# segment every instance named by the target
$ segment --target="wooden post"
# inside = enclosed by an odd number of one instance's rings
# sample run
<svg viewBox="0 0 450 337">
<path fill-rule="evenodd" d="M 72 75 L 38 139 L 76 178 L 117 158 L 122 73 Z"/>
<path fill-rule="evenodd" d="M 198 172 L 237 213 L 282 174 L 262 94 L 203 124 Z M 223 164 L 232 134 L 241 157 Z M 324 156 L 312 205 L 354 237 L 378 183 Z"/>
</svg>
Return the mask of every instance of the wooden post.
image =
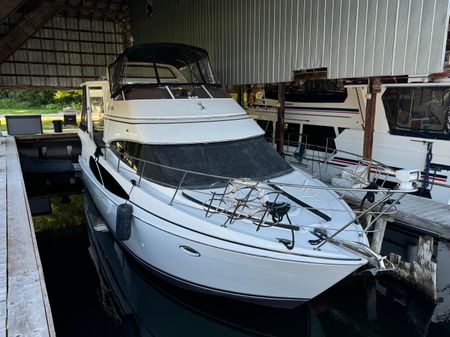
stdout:
<svg viewBox="0 0 450 337">
<path fill-rule="evenodd" d="M 374 228 L 371 245 L 372 250 L 373 250 L 378 254 L 381 252 L 382 244 L 384 237 L 387 221 L 387 217 L 383 216 L 381 216 L 376 222 Z"/>
<path fill-rule="evenodd" d="M 285 104 L 285 96 L 286 86 L 284 82 L 280 83 L 279 82 L 278 91 L 278 98 L 280 106 L 279 107 L 277 117 L 276 132 L 276 136 L 277 152 L 281 154 L 283 153 L 284 137 L 284 126 Z"/>
<path fill-rule="evenodd" d="M 256 86 L 254 85 L 250 85 L 247 90 L 247 107 L 253 106 L 255 100 L 255 96 Z"/>
<path fill-rule="evenodd" d="M 381 86 L 380 78 L 370 78 L 368 86 L 368 96 L 366 106 L 364 129 L 363 157 L 366 159 L 372 159 L 373 139 L 374 125 L 375 119 L 376 105 L 377 93 L 381 91 L 380 84 Z"/>
<path fill-rule="evenodd" d="M 245 85 L 239 85 L 238 88 L 238 103 L 243 109 L 244 107 L 244 99 Z"/>
</svg>

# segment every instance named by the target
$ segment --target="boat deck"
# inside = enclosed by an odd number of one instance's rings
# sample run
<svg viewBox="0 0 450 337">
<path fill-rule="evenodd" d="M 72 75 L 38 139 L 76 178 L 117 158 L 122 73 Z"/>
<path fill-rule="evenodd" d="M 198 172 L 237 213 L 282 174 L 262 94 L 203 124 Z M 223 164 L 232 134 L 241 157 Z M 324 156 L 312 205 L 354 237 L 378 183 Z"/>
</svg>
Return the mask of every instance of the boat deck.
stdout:
<svg viewBox="0 0 450 337">
<path fill-rule="evenodd" d="M 391 216 L 394 220 L 403 222 L 416 228 L 435 233 L 441 238 L 446 240 L 450 240 L 450 205 L 448 205 L 424 198 L 413 195 L 406 195 L 397 206 L 397 212 Z M 355 206 L 359 206 L 361 199 L 354 196 L 345 195 L 344 198 L 348 203 Z"/>
<path fill-rule="evenodd" d="M 55 336 L 54 327 L 34 230 L 32 219 L 20 166 L 17 147 L 13 137 L 0 137 L 0 336 Z"/>
</svg>

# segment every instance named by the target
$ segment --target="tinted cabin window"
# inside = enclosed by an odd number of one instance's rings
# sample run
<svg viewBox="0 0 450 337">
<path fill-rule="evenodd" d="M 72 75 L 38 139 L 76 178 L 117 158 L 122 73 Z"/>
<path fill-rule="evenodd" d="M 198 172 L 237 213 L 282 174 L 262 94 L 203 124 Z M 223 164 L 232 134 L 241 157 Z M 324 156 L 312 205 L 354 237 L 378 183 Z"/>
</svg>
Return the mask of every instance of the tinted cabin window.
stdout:
<svg viewBox="0 0 450 337">
<path fill-rule="evenodd" d="M 155 68 L 153 64 L 144 64 L 146 63 L 138 64 L 131 64 L 133 63 L 127 65 L 127 80 L 132 83 L 133 79 L 139 80 L 140 79 L 153 79 L 156 83 L 156 73 Z M 158 75 L 160 79 L 176 79 L 174 71 L 167 67 L 157 66 Z M 148 83 L 146 80 L 144 83 Z"/>
<path fill-rule="evenodd" d="M 343 82 L 339 81 L 323 80 L 306 80 L 296 84 L 292 84 L 286 88 L 286 101 L 292 102 L 319 103 L 329 102 L 330 103 L 342 103 L 348 98 L 347 90 L 344 86 Z M 267 86 L 265 89 L 265 98 L 278 99 L 278 86 Z"/>
<path fill-rule="evenodd" d="M 300 124 L 289 123 L 285 126 L 284 133 L 284 143 L 285 145 L 297 147 L 299 143 Z"/>
<path fill-rule="evenodd" d="M 202 86 L 190 85 L 177 85 L 175 86 L 173 85 L 169 87 L 173 96 L 177 99 L 196 98 L 211 98 Z"/>
<path fill-rule="evenodd" d="M 310 145 L 315 145 L 323 147 L 327 147 L 331 149 L 335 149 L 334 138 L 337 136 L 333 127 L 320 126 L 312 125 L 303 125 L 303 137 L 302 141 Z"/>
<path fill-rule="evenodd" d="M 125 191 L 109 172 L 99 163 L 96 163 L 95 159 L 91 156 L 89 163 L 90 168 L 97 180 L 102 184 L 103 184 L 106 189 L 112 193 L 124 199 L 128 199 L 128 195 Z"/>
<path fill-rule="evenodd" d="M 230 98 L 230 97 L 225 90 L 221 87 L 217 85 L 213 86 L 214 85 L 206 85 L 206 87 L 208 91 L 213 98 Z"/>
<path fill-rule="evenodd" d="M 113 143 L 112 145 L 116 153 L 119 153 L 123 162 L 133 169 L 137 171 L 139 161 L 133 158 L 140 158 L 141 151 L 142 145 L 138 143 L 118 141 Z"/>
<path fill-rule="evenodd" d="M 269 179 L 289 173 L 293 170 L 272 148 L 270 144 L 261 137 L 228 142 L 200 144 L 160 145 L 150 145 L 131 143 L 117 142 L 112 145 L 117 149 L 123 148 L 123 160 L 129 165 L 136 165 L 139 173 L 143 172 L 143 176 L 156 183 L 172 187 L 178 186 L 186 170 L 212 175 L 234 178 L 249 178 L 257 180 Z M 185 177 L 182 186 L 186 188 L 208 188 L 212 184 L 217 183 L 224 184 L 226 180 L 209 176 L 188 173 Z M 144 168 L 143 163 L 132 159 L 128 161 L 127 156 L 135 152 L 140 152 L 135 156 L 152 163 L 146 163 Z"/>
<path fill-rule="evenodd" d="M 402 134 L 430 138 L 448 136 L 449 125 L 448 114 L 450 103 L 450 88 L 446 87 L 415 87 L 410 88 L 388 88 L 382 97 L 387 119 L 392 134 Z"/>
<path fill-rule="evenodd" d="M 256 121 L 260 127 L 264 130 L 265 134 L 264 136 L 266 140 L 270 141 L 271 143 L 273 136 L 273 122 L 271 121 L 260 120 L 256 120 Z"/>
<path fill-rule="evenodd" d="M 82 90 L 82 108 L 80 124 L 79 128 L 86 131 L 87 129 L 87 106 L 86 102 L 87 96 L 87 89 L 85 85 Z"/>
</svg>

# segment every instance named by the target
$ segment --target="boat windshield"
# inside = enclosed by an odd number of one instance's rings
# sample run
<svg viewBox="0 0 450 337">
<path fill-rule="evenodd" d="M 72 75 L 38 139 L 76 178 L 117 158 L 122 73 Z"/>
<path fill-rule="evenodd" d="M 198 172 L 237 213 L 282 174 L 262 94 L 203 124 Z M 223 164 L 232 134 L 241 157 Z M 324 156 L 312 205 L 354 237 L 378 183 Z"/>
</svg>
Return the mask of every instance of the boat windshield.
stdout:
<svg viewBox="0 0 450 337">
<path fill-rule="evenodd" d="M 319 103 L 343 103 L 347 98 L 347 90 L 344 86 L 344 82 L 336 80 L 303 80 L 301 81 L 292 83 L 292 84 L 286 87 L 285 97 L 288 102 Z M 278 87 L 273 85 L 265 85 L 265 98 L 274 99 L 278 100 Z"/>
<path fill-rule="evenodd" d="M 388 88 L 383 95 L 383 102 L 390 129 L 392 134 L 406 135 L 427 138 L 449 138 L 449 119 L 450 97 L 450 87 L 442 86 L 428 86 L 426 87 L 396 87 Z"/>
<path fill-rule="evenodd" d="M 271 145 L 262 137 L 225 142 L 198 144 L 160 145 L 148 145 L 130 142 L 117 141 L 112 144 L 114 150 L 122 154 L 122 160 L 128 165 L 149 180 L 162 185 L 174 187 L 178 186 L 183 178 L 185 170 L 197 172 L 202 174 L 187 173 L 182 184 L 182 188 L 208 188 L 213 184 L 225 184 L 227 180 L 209 176 L 213 175 L 234 178 L 248 178 L 256 180 L 266 180 L 286 174 L 294 170 L 273 150 Z M 147 161 L 145 165 L 139 158 Z M 181 170 L 175 170 L 170 168 L 176 168 Z"/>
<path fill-rule="evenodd" d="M 141 90 L 151 87 L 160 89 L 152 94 L 156 97 L 148 98 L 177 98 L 178 92 L 185 93 L 185 99 L 194 96 L 204 96 L 208 98 L 213 95 L 205 91 L 203 86 L 210 87 L 212 92 L 218 85 L 209 63 L 207 52 L 202 49 L 186 45 L 167 43 L 153 43 L 140 45 L 128 48 L 109 67 L 109 78 L 112 97 L 131 88 Z M 169 87 L 173 92 L 167 90 Z"/>
</svg>

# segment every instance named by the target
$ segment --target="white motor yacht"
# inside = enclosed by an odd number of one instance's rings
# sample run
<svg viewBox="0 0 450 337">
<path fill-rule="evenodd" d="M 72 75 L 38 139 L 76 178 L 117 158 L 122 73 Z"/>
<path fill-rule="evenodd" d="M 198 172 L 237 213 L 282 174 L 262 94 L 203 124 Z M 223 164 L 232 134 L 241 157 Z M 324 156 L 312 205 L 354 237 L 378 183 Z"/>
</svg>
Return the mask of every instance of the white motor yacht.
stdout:
<svg viewBox="0 0 450 337">
<path fill-rule="evenodd" d="M 264 138 L 264 132 L 257 124 L 217 83 L 209 63 L 207 51 L 182 44 L 156 43 L 129 47 L 109 66 L 107 79 L 83 83 L 84 103 L 79 133 L 82 144 L 82 153 L 79 159 L 86 188 L 120 249 L 148 271 L 180 286 L 198 291 L 271 306 L 293 307 L 316 296 L 370 261 L 374 261 L 383 267 L 383 259 L 369 249 L 366 234 L 358 220 L 364 213 L 357 216 L 337 193 L 341 190 L 330 188 L 306 173 L 288 165 Z M 401 191 L 377 189 L 380 198 L 372 205 L 379 205 Z"/>
<path fill-rule="evenodd" d="M 377 97 L 373 139 L 373 159 L 397 170 L 412 167 L 421 169 L 418 194 L 444 204 L 450 204 L 450 119 L 449 115 L 450 99 L 450 81 L 449 74 L 442 73 L 427 77 L 419 78 L 400 77 L 395 84 L 383 79 L 380 93 Z M 347 167 L 359 165 L 363 147 L 365 113 L 369 86 L 350 81 L 314 80 L 304 80 L 287 86 L 285 109 L 285 152 L 300 153 L 304 164 L 310 165 L 320 161 L 327 162 L 328 172 L 332 175 Z M 276 86 L 267 86 L 264 91 L 264 96 L 258 98 L 248 111 L 266 131 L 266 137 L 274 137 L 278 103 Z"/>
</svg>

